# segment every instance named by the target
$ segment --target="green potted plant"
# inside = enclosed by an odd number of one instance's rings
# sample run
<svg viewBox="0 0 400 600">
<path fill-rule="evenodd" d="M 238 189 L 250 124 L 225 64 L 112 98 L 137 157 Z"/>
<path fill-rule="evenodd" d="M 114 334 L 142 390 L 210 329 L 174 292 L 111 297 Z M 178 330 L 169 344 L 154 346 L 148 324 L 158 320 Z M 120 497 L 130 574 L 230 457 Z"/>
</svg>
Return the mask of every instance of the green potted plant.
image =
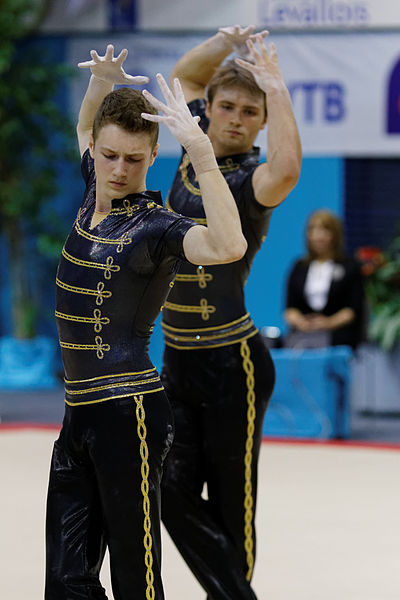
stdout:
<svg viewBox="0 0 400 600">
<path fill-rule="evenodd" d="M 0 232 L 6 248 L 11 304 L 10 312 L 11 338 L 1 340 L 0 353 L 0 381 L 5 378 L 7 387 L 13 379 L 14 370 L 20 366 L 26 373 L 34 360 L 43 350 L 44 346 L 51 346 L 50 340 L 37 340 L 37 320 L 41 302 L 36 274 L 38 257 L 53 269 L 65 235 L 63 221 L 52 206 L 57 192 L 57 180 L 60 161 L 70 156 L 72 144 L 72 124 L 56 100 L 60 87 L 68 74 L 65 66 L 55 64 L 45 47 L 33 34 L 46 15 L 51 5 L 49 1 L 33 3 L 29 0 L 1 0 L 0 10 L 0 136 Z M 17 343 L 17 358 L 12 360 L 12 343 Z M 33 368 L 32 375 L 40 376 L 37 369 Z M 28 347 L 32 347 L 33 354 L 28 356 Z"/>
</svg>

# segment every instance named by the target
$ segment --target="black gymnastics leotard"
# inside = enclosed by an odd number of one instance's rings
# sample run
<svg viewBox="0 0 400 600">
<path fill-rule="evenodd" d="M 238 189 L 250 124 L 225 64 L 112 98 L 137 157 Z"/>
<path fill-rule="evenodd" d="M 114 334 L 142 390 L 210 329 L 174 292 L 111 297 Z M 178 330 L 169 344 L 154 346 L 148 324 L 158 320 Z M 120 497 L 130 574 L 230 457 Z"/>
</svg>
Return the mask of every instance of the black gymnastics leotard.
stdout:
<svg viewBox="0 0 400 600">
<path fill-rule="evenodd" d="M 236 200 L 248 249 L 242 260 L 230 264 L 207 267 L 182 263 L 173 288 L 165 305 L 162 324 L 166 343 L 162 381 L 173 408 L 175 423 L 175 437 L 173 447 L 166 460 L 162 485 L 162 519 L 179 550 L 201 584 L 213 600 L 254 600 L 255 596 L 250 584 L 255 560 L 255 533 L 254 524 L 257 484 L 257 464 L 261 440 L 264 415 L 274 385 L 274 368 L 269 354 L 245 306 L 243 289 L 253 260 L 267 233 L 272 209 L 261 206 L 255 199 L 252 184 L 252 176 L 259 163 L 259 152 L 255 147 L 251 152 L 219 158 L 218 164 Z M 167 201 L 168 208 L 193 219 L 199 224 L 207 224 L 200 193 L 188 156 L 184 153 Z M 204 99 L 189 103 L 192 114 L 201 116 L 200 124 L 207 131 Z M 203 484 L 207 484 L 208 500 L 202 498 Z"/>
<path fill-rule="evenodd" d="M 93 162 L 87 150 L 82 159 L 82 171 L 86 186 L 85 196 L 72 230 L 63 249 L 57 274 L 56 316 L 65 372 L 66 407 L 62 429 L 53 451 L 47 507 L 47 545 L 46 600 L 105 599 L 106 595 L 99 581 L 99 573 L 106 545 L 109 549 L 114 599 L 129 600 L 133 597 L 164 600 L 160 572 L 160 484 L 163 461 L 173 438 L 173 421 L 169 404 L 159 377 L 149 358 L 147 350 L 153 324 L 168 293 L 180 262 L 184 257 L 182 243 L 184 235 L 194 223 L 163 208 L 158 193 L 147 192 L 112 201 L 112 211 L 99 225 L 90 227 L 95 205 L 96 182 Z"/>
</svg>

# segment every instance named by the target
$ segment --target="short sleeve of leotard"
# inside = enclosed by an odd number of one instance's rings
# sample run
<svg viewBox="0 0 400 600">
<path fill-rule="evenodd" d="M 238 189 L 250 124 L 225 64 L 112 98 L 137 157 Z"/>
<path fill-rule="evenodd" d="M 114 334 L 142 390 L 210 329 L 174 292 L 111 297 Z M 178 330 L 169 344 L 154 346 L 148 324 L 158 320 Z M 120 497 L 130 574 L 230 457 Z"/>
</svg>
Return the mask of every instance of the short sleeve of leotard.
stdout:
<svg viewBox="0 0 400 600">
<path fill-rule="evenodd" d="M 82 156 L 81 161 L 81 173 L 86 185 L 88 185 L 94 176 L 94 162 L 90 154 L 89 149 L 87 149 Z"/>
<path fill-rule="evenodd" d="M 272 213 L 274 207 L 268 207 L 264 206 L 257 201 L 255 197 L 252 182 L 253 171 L 243 181 L 237 201 L 239 211 L 248 215 L 249 219 L 253 221 L 257 221 L 265 218 Z"/>
<path fill-rule="evenodd" d="M 81 161 L 81 171 L 85 184 L 85 190 L 83 198 L 81 205 L 81 209 L 86 207 L 95 201 L 96 176 L 95 175 L 94 162 L 90 154 L 89 149 L 87 149 L 82 156 Z"/>
<path fill-rule="evenodd" d="M 164 208 L 163 213 L 162 223 L 164 230 L 162 235 L 158 242 L 154 252 L 154 257 L 157 262 L 161 262 L 166 256 L 173 256 L 182 260 L 186 260 L 183 248 L 183 240 L 188 230 L 197 224 L 194 221 L 188 218 L 168 212 Z"/>
</svg>

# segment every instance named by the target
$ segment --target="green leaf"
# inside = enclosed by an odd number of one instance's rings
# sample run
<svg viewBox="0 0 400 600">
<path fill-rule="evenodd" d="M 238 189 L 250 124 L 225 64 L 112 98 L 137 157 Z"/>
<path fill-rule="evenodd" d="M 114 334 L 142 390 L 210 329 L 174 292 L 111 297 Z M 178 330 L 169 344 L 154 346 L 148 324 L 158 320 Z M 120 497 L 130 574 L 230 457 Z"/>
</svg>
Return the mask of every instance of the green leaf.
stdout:
<svg viewBox="0 0 400 600">
<path fill-rule="evenodd" d="M 389 318 L 387 320 L 382 339 L 382 348 L 387 351 L 391 350 L 398 339 L 400 339 L 400 314 L 396 314 Z"/>
<path fill-rule="evenodd" d="M 386 328 L 388 320 L 391 318 L 392 312 L 390 306 L 384 305 L 381 309 L 376 311 L 373 315 L 370 322 L 368 330 L 369 335 L 371 339 L 377 341 L 383 338 L 384 332 Z"/>
</svg>

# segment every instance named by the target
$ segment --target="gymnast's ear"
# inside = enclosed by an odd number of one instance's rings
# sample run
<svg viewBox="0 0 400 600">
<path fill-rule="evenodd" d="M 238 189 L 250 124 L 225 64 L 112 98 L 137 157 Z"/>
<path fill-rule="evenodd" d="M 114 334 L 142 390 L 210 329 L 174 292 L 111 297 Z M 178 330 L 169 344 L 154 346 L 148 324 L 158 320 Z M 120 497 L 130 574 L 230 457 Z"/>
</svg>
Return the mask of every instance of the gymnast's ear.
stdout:
<svg viewBox="0 0 400 600">
<path fill-rule="evenodd" d="M 152 151 L 150 161 L 149 166 L 152 166 L 153 165 L 157 155 L 159 147 L 160 146 L 158 142 L 154 147 Z"/>
<path fill-rule="evenodd" d="M 88 146 L 91 158 L 94 158 L 94 142 L 93 135 L 94 134 L 90 133 L 89 142 Z"/>
</svg>

